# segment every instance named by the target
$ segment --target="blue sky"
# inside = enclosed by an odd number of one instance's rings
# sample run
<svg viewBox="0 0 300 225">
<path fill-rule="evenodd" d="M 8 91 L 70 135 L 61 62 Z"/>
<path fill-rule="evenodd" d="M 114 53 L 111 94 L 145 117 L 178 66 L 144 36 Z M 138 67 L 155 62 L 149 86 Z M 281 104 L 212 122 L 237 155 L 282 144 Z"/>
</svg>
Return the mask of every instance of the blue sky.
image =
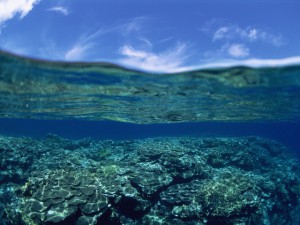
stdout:
<svg viewBox="0 0 300 225">
<path fill-rule="evenodd" d="M 100 61 L 111 62 L 131 67 L 155 71 L 178 71 L 194 68 L 205 65 L 226 65 L 232 63 L 258 65 L 274 65 L 300 62 L 300 0 L 263 0 L 259 1 L 239 0 L 213 0 L 209 1 L 189 0 L 85 0 L 0 0 L 0 49 L 19 54 L 44 59 L 68 61 Z"/>
</svg>

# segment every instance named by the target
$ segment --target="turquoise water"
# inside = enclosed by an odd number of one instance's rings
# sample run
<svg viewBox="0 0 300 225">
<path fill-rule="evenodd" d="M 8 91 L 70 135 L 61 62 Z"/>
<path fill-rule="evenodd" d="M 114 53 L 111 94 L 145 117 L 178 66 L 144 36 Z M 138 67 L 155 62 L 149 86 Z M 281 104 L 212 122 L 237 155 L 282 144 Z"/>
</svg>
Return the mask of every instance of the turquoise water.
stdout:
<svg viewBox="0 0 300 225">
<path fill-rule="evenodd" d="M 65 119 L 108 120 L 141 124 L 184 122 L 225 121 L 243 122 L 252 121 L 291 121 L 296 122 L 300 120 L 300 79 L 299 75 L 300 65 L 296 65 L 276 68 L 272 67 L 258 69 L 243 67 L 208 69 L 171 74 L 157 74 L 141 72 L 126 69 L 115 65 L 103 63 L 58 63 L 33 60 L 0 53 L 1 66 L 0 85 L 1 107 L 0 118 Z"/>
<path fill-rule="evenodd" d="M 137 71 L 106 63 L 71 63 L 40 61 L 0 52 L 0 224 L 164 224 L 231 225 L 300 224 L 300 142 L 300 65 L 255 68 L 238 66 L 226 68 L 211 68 L 168 74 Z"/>
</svg>

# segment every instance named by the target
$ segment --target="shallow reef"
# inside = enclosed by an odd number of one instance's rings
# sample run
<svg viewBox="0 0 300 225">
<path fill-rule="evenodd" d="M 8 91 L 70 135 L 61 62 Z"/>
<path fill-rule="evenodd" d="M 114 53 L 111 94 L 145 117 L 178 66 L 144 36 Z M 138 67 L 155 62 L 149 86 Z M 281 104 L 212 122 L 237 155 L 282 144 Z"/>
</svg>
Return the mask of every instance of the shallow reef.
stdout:
<svg viewBox="0 0 300 225">
<path fill-rule="evenodd" d="M 256 137 L 228 138 L 167 137 L 136 140 L 95 140 L 91 139 L 75 140 L 68 140 L 50 133 L 45 139 L 37 140 L 25 137 L 0 137 L 0 224 L 11 225 L 94 225 L 98 224 L 129 225 L 149 224 L 184 225 L 300 225 L 300 165 L 298 160 L 290 154 L 285 147 L 273 141 Z"/>
</svg>

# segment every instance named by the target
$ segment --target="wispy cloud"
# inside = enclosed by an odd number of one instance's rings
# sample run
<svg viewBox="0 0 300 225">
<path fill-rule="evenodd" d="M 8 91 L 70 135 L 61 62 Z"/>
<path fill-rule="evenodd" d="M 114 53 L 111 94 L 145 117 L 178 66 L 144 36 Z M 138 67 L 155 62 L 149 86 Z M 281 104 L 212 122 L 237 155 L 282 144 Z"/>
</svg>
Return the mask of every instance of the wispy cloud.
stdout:
<svg viewBox="0 0 300 225">
<path fill-rule="evenodd" d="M 23 18 L 33 9 L 34 5 L 38 4 L 41 1 L 39 0 L 1 0 L 0 3 L 0 24 L 2 24 L 6 21 L 11 19 L 17 15 L 19 15 L 20 20 L 21 19 Z"/>
<path fill-rule="evenodd" d="M 140 34 L 140 33 L 143 28 L 144 24 L 146 20 L 146 17 L 135 17 L 122 24 L 115 27 L 115 30 L 119 31 L 125 36 L 133 33 L 137 33 Z"/>
<path fill-rule="evenodd" d="M 233 40 L 234 41 L 242 41 L 254 43 L 255 42 L 262 42 L 270 44 L 277 47 L 281 46 L 286 44 L 287 42 L 284 37 L 280 34 L 276 34 L 272 32 L 253 26 L 242 27 L 224 20 L 216 19 L 212 19 L 214 20 L 209 21 L 202 27 L 202 31 L 211 35 L 213 42 Z"/>
<path fill-rule="evenodd" d="M 241 28 L 237 26 L 224 26 L 219 28 L 213 33 L 213 37 L 212 39 L 213 41 L 224 40 L 236 40 L 236 39 L 245 41 L 250 42 L 256 42 L 258 41 L 267 43 L 271 44 L 275 46 L 280 46 L 285 44 L 286 42 L 281 35 L 276 35 L 262 30 L 254 27 Z"/>
<path fill-rule="evenodd" d="M 229 31 L 231 30 L 227 27 L 222 27 L 218 29 L 213 33 L 213 38 L 212 40 L 214 41 L 223 39 L 226 38 L 224 37 L 229 38 L 231 33 Z"/>
<path fill-rule="evenodd" d="M 47 10 L 59 13 L 66 16 L 69 15 L 70 12 L 69 12 L 68 8 L 60 6 L 58 6 L 50 8 Z"/>
<path fill-rule="evenodd" d="M 83 60 L 85 58 L 88 51 L 90 49 L 94 46 L 93 45 L 92 43 L 83 44 L 79 43 L 71 47 L 65 54 L 64 59 L 67 60 L 71 61 L 78 60 Z"/>
<path fill-rule="evenodd" d="M 69 61 L 80 60 L 87 60 L 88 56 L 97 44 L 99 38 L 103 35 L 107 33 L 109 31 L 102 29 L 100 29 L 93 33 L 86 33 L 80 36 L 80 38 L 68 49 L 67 50 L 64 55 L 64 59 Z"/>
<path fill-rule="evenodd" d="M 170 72 L 183 71 L 189 68 L 184 66 L 185 61 L 189 56 L 187 53 L 187 48 L 188 48 L 187 44 L 183 43 L 178 43 L 175 47 L 162 52 L 156 53 L 155 52 L 137 49 L 130 45 L 125 45 L 120 48 L 120 54 L 124 57 L 120 59 L 119 58 L 118 62 L 128 67 L 131 67 L 139 69 L 146 70 L 154 72 Z"/>
<path fill-rule="evenodd" d="M 162 43 L 169 42 L 175 39 L 175 37 L 171 37 L 173 36 L 165 38 L 164 38 L 159 41 L 159 43 Z"/>
<path fill-rule="evenodd" d="M 153 44 L 147 39 L 143 37 L 141 37 L 137 39 L 149 47 L 153 47 Z"/>
<path fill-rule="evenodd" d="M 85 33 L 79 37 L 79 39 L 75 41 L 73 45 L 68 49 L 64 55 L 64 59 L 73 61 L 74 60 L 87 60 L 88 56 L 94 51 L 95 47 L 99 42 L 101 37 L 108 34 L 113 38 L 118 37 L 122 37 L 126 39 L 129 39 L 137 45 L 138 44 L 143 46 L 143 47 L 147 46 L 148 48 L 152 48 L 152 43 L 148 39 L 144 37 L 141 33 L 143 29 L 143 24 L 146 19 L 145 17 L 135 17 L 124 22 L 114 25 L 107 27 L 102 28 L 93 33 Z"/>
<path fill-rule="evenodd" d="M 101 37 L 108 34 L 112 37 L 117 37 L 113 34 L 117 34 L 118 37 L 123 35 L 123 38 L 130 39 L 136 45 L 140 45 L 148 48 L 152 48 L 152 43 L 148 39 L 144 37 L 141 33 L 143 29 L 143 24 L 146 19 L 145 17 L 136 17 L 122 23 L 117 24 L 109 27 L 100 29 L 93 33 L 86 33 L 80 36 L 78 40 L 76 40 L 72 46 L 66 51 L 64 55 L 64 59 L 72 61 L 77 60 L 87 60 L 89 55 L 95 52 L 95 47 L 99 42 Z"/>
</svg>

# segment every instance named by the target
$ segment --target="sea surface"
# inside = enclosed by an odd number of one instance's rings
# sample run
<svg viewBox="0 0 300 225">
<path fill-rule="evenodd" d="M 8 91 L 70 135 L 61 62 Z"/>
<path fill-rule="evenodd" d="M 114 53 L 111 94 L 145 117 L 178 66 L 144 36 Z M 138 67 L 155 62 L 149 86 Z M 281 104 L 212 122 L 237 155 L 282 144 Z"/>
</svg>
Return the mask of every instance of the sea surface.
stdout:
<svg viewBox="0 0 300 225">
<path fill-rule="evenodd" d="M 300 65 L 292 65 L 255 68 L 242 66 L 223 68 L 209 68 L 177 73 L 153 73 L 129 69 L 109 63 L 72 63 L 45 61 L 21 57 L 0 51 L 0 224 L 72 224 L 76 225 L 95 224 L 180 224 L 209 225 L 300 225 Z"/>
</svg>

